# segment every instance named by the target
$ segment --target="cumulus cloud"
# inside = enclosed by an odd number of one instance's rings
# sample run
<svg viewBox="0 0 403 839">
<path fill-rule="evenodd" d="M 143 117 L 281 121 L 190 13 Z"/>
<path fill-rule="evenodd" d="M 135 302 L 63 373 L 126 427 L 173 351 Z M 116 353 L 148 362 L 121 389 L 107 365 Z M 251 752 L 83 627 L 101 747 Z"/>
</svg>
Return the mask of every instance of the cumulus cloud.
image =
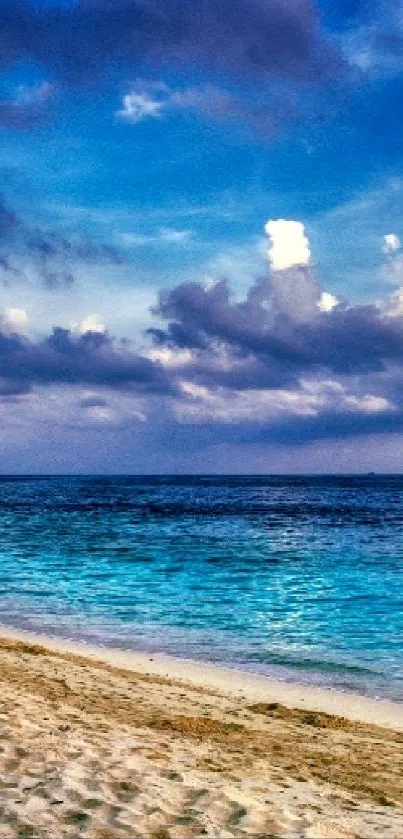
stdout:
<svg viewBox="0 0 403 839">
<path fill-rule="evenodd" d="M 345 374 L 385 370 L 388 362 L 400 362 L 403 349 L 403 331 L 398 320 L 385 314 L 375 305 L 351 306 L 339 305 L 326 312 L 321 312 L 316 305 L 309 319 L 292 318 L 290 311 L 273 310 L 271 303 L 272 292 L 270 283 L 260 281 L 252 286 L 245 300 L 239 302 L 232 299 L 228 283 L 221 281 L 207 288 L 200 283 L 184 283 L 168 292 L 161 292 L 159 304 L 155 312 L 169 323 L 164 329 L 152 328 L 151 334 L 159 345 L 213 352 L 217 344 L 227 346 L 237 358 L 247 359 L 250 366 L 252 380 L 263 363 L 268 382 L 271 377 L 295 378 L 307 371 L 316 372 L 325 370 Z M 247 372 L 245 368 L 242 376 L 246 387 Z"/>
<path fill-rule="evenodd" d="M 182 425 L 188 423 L 204 428 L 231 427 L 231 438 L 242 432 L 243 438 L 263 442 L 267 435 L 278 442 L 353 435 L 400 428 L 403 423 L 403 401 L 400 387 L 403 346 L 403 311 L 387 311 L 376 305 L 353 306 L 322 289 L 310 266 L 310 247 L 302 224 L 291 228 L 280 219 L 279 236 L 275 247 L 287 247 L 282 234 L 291 233 L 291 243 L 296 240 L 297 246 L 288 262 L 280 260 L 281 249 L 274 269 L 271 257 L 269 275 L 253 283 L 243 301 L 234 297 L 226 280 L 207 283 L 184 283 L 160 294 L 160 301 L 154 312 L 166 325 L 150 329 L 161 363 L 166 367 L 163 355 L 168 351 L 167 361 L 186 353 L 186 360 L 170 367 L 180 385 L 181 398 L 174 398 L 174 413 Z"/>
<path fill-rule="evenodd" d="M 99 315 L 90 312 L 72 332 L 56 326 L 51 334 L 36 341 L 26 336 L 25 312 L 11 308 L 4 313 L 0 331 L 0 392 L 3 399 L 19 399 L 39 389 L 83 387 L 98 391 L 96 397 L 88 397 L 82 420 L 98 427 L 119 427 L 119 414 L 106 400 L 99 401 L 99 392 L 126 394 L 142 400 L 141 411 L 152 429 L 197 426 L 199 434 L 214 433 L 219 440 L 223 426 L 235 441 L 238 434 L 249 441 L 271 439 L 281 442 L 397 430 L 403 426 L 403 309 L 399 292 L 388 308 L 373 304 L 353 305 L 322 289 L 309 264 L 296 264 L 268 272 L 266 276 L 254 281 L 243 298 L 234 295 L 228 281 L 221 279 L 210 283 L 186 282 L 161 292 L 153 313 L 158 321 L 147 331 L 152 344 L 137 352 L 129 343 L 113 341 Z M 4 226 L 13 225 L 13 218 L 4 215 Z"/>
<path fill-rule="evenodd" d="M 273 271 L 282 271 L 297 266 L 305 266 L 309 265 L 311 255 L 309 241 L 305 233 L 305 226 L 299 221 L 279 219 L 268 221 L 265 226 L 265 231 L 270 241 L 268 253 L 269 262 Z"/>
<path fill-rule="evenodd" d="M 268 221 L 264 229 L 269 239 L 268 258 L 270 269 L 271 304 L 274 311 L 286 314 L 296 321 L 310 320 L 315 314 L 317 309 L 325 312 L 330 311 L 339 304 L 339 300 L 329 292 L 322 291 L 311 266 L 311 252 L 310 243 L 303 223 L 295 220 L 278 219 Z"/>
<path fill-rule="evenodd" d="M 115 389 L 125 389 L 138 393 L 172 393 L 173 384 L 161 364 L 112 341 L 108 334 L 102 332 L 90 331 L 77 335 L 61 327 L 55 327 L 49 336 L 36 342 L 14 332 L 11 334 L 3 329 L 0 333 L 0 374 L 1 392 L 8 395 L 26 393 L 35 385 L 53 386 L 62 384 L 77 385 L 95 385 Z"/>
</svg>

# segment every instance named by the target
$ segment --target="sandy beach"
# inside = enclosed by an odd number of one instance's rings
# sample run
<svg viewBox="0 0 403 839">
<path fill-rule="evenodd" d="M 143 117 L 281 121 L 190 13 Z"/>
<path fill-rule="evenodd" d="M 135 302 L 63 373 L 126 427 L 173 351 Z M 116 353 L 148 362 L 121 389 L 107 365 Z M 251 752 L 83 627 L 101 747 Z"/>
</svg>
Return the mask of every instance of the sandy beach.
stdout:
<svg viewBox="0 0 403 839">
<path fill-rule="evenodd" d="M 273 682 L 266 678 L 183 660 L 96 648 L 0 628 L 0 815 L 0 837 L 149 837 L 159 839 L 198 837 L 346 837 L 403 836 L 403 706 L 326 690 Z"/>
</svg>

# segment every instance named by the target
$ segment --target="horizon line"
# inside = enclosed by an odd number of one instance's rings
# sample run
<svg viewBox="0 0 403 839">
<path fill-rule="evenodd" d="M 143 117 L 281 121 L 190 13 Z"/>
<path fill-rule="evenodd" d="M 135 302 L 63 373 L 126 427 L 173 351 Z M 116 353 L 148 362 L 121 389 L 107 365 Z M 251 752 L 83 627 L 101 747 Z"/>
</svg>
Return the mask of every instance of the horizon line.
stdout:
<svg viewBox="0 0 403 839">
<path fill-rule="evenodd" d="M 238 472 L 234 473 L 226 472 L 118 472 L 12 472 L 0 472 L 0 480 L 4 478 L 51 478 L 64 477 L 87 478 L 156 478 L 160 477 L 169 478 L 201 478 L 205 477 L 216 478 L 275 478 L 322 477 L 403 477 L 403 472 L 387 472 L 371 470 L 356 472 L 274 472 L 248 473 Z"/>
</svg>

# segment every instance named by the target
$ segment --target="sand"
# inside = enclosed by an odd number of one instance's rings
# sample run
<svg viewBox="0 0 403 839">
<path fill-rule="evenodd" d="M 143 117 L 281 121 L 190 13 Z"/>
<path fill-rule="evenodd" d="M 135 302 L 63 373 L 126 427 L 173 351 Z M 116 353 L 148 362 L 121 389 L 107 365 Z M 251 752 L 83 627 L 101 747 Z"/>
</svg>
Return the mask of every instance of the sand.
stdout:
<svg viewBox="0 0 403 839">
<path fill-rule="evenodd" d="M 205 837 L 351 837 L 403 837 L 403 718 L 401 706 L 324 690 L 275 683 L 270 680 L 187 661 L 106 650 L 0 629 L 0 837 L 150 837 L 154 839 Z"/>
</svg>

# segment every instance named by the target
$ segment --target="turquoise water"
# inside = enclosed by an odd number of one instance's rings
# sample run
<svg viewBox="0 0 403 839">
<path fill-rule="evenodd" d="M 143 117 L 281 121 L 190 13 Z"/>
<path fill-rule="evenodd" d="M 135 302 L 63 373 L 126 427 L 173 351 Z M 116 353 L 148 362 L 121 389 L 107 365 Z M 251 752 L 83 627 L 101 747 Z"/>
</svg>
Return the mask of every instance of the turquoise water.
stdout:
<svg viewBox="0 0 403 839">
<path fill-rule="evenodd" d="M 402 590 L 403 546 L 403 477 L 175 478 L 170 477 L 102 478 L 96 477 L 0 478 L 0 623 L 125 648 L 159 651 L 216 662 L 281 678 L 403 700 L 403 599 Z"/>
</svg>

